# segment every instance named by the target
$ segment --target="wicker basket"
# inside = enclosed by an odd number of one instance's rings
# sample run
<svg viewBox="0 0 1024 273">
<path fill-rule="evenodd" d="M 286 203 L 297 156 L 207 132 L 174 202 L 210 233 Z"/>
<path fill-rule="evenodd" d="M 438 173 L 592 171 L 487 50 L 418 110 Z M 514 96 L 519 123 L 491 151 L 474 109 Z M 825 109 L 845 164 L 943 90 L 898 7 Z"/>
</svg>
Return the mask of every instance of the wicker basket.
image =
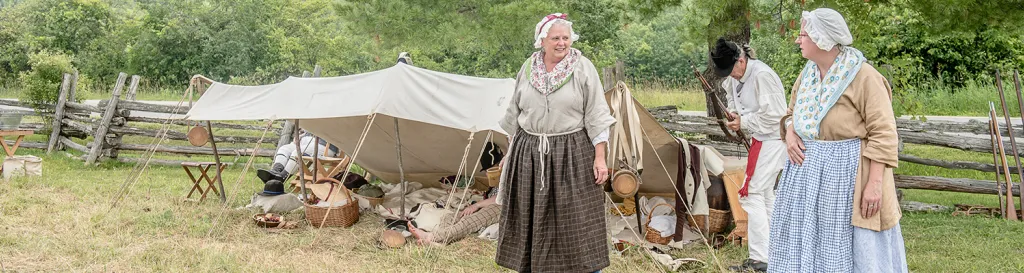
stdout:
<svg viewBox="0 0 1024 273">
<path fill-rule="evenodd" d="M 252 218 L 255 224 L 260 227 L 267 228 L 273 228 L 278 226 L 282 223 L 284 222 L 284 216 L 279 216 L 279 221 L 275 222 L 269 222 L 261 218 L 260 216 L 264 216 L 267 214 L 261 213 L 260 214 L 256 214 L 252 216 Z"/>
<path fill-rule="evenodd" d="M 730 211 L 725 210 L 709 209 L 709 216 L 699 215 L 687 215 L 687 221 L 690 226 L 701 231 L 702 233 L 713 234 L 723 232 L 726 228 L 731 220 L 731 215 Z M 706 222 L 708 226 L 704 226 Z"/>
<path fill-rule="evenodd" d="M 349 202 L 344 205 L 333 207 L 318 207 L 304 202 L 305 210 L 305 217 L 312 227 L 351 227 L 360 217 L 358 201 L 354 199 L 350 190 L 345 189 L 341 191 L 346 194 Z M 316 182 L 316 184 L 325 183 L 331 183 L 344 188 L 343 184 L 332 178 L 322 178 Z"/>
<path fill-rule="evenodd" d="M 375 208 L 376 207 L 382 203 L 384 199 L 382 198 L 375 198 L 362 195 L 358 195 L 358 190 L 358 189 L 354 190 L 350 190 L 352 193 L 357 194 L 359 198 L 366 199 L 371 207 Z"/>
<path fill-rule="evenodd" d="M 650 227 L 650 223 L 653 217 L 652 214 L 655 209 L 660 206 L 667 206 L 673 210 L 672 206 L 667 203 L 662 203 L 652 207 L 650 211 L 647 212 L 648 217 L 647 221 L 644 226 L 646 231 L 645 234 L 645 239 L 650 242 L 657 244 L 665 245 L 670 242 L 673 236 L 661 237 L 659 231 L 655 229 Z"/>
</svg>

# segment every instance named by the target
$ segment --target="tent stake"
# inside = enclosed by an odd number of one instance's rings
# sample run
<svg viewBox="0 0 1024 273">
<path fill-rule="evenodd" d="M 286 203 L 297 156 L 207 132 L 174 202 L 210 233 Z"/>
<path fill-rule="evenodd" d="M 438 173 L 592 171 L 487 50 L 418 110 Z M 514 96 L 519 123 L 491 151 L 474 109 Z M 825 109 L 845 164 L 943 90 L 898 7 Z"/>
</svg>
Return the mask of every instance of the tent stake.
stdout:
<svg viewBox="0 0 1024 273">
<path fill-rule="evenodd" d="M 404 174 L 401 152 L 401 140 L 399 130 L 398 118 L 393 117 L 395 130 L 396 144 L 396 150 L 400 175 L 402 190 L 401 208 L 402 214 L 402 220 L 408 220 L 407 214 L 405 209 L 405 205 L 407 190 L 407 183 Z"/>
</svg>

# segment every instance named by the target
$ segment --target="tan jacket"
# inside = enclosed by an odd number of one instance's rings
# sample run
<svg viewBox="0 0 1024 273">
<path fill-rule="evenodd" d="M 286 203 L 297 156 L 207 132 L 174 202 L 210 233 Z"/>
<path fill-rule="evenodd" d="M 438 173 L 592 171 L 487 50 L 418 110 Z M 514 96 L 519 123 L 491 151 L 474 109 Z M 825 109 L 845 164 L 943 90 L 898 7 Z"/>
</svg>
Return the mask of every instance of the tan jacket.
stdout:
<svg viewBox="0 0 1024 273">
<path fill-rule="evenodd" d="M 828 112 L 821 124 L 819 139 L 831 141 L 858 138 L 862 140 L 862 156 L 856 180 L 853 204 L 852 226 L 878 231 L 886 230 L 895 226 L 902 216 L 896 193 L 893 171 L 898 165 L 898 141 L 895 120 L 891 102 L 891 88 L 885 78 L 870 64 L 864 64 L 842 96 Z M 881 208 L 877 214 L 870 218 L 862 218 L 860 205 L 863 190 L 868 181 L 869 160 L 883 163 L 887 166 L 883 175 Z M 789 108 L 791 112 L 796 99 L 796 92 L 802 79 L 798 79 L 794 85 Z"/>
</svg>

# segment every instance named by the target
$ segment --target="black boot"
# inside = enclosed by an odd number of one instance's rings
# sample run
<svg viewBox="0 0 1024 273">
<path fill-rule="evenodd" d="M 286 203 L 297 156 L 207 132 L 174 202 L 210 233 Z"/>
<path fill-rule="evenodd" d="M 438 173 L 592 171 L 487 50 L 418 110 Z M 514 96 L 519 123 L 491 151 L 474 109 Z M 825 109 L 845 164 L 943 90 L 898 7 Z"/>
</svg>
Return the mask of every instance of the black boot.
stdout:
<svg viewBox="0 0 1024 273">
<path fill-rule="evenodd" d="M 736 272 L 767 272 L 768 264 L 764 262 L 759 261 L 750 259 L 746 259 L 741 265 L 737 266 L 729 266 L 729 270 Z"/>
<path fill-rule="evenodd" d="M 284 177 L 281 176 L 287 176 L 287 174 L 284 170 L 284 165 L 275 162 L 270 170 L 262 169 L 257 170 L 257 175 L 259 179 L 265 183 L 271 180 L 276 178 L 281 181 L 284 181 Z"/>
</svg>

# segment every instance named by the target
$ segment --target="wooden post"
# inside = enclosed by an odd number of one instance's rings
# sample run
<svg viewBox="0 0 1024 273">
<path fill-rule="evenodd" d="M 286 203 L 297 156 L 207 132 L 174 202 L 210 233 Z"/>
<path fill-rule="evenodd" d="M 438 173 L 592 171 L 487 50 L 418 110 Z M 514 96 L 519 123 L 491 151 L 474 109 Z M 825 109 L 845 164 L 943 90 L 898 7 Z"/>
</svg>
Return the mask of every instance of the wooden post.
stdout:
<svg viewBox="0 0 1024 273">
<path fill-rule="evenodd" d="M 615 78 L 613 79 L 612 86 L 616 85 L 618 81 L 625 81 L 625 69 L 624 62 L 620 60 L 616 60 L 615 65 L 614 76 Z"/>
<path fill-rule="evenodd" d="M 107 132 L 109 128 L 109 124 L 114 115 L 121 92 L 124 87 L 127 76 L 127 74 L 122 72 L 119 75 L 114 88 L 111 99 L 107 105 L 106 109 L 98 127 L 94 135 L 93 145 L 86 159 L 85 165 L 91 165 L 95 163 L 101 152 L 105 141 Z"/>
<path fill-rule="evenodd" d="M 76 93 L 77 85 L 79 77 L 79 73 L 76 68 L 73 74 L 68 97 L 67 100 L 69 102 L 77 102 L 76 97 Z"/>
<path fill-rule="evenodd" d="M 129 87 L 128 92 L 125 98 L 127 100 L 131 101 L 135 101 L 136 99 L 136 94 L 139 83 L 140 77 L 139 75 L 133 75 L 131 79 L 131 83 Z"/>
<path fill-rule="evenodd" d="M 123 135 L 115 133 L 113 134 L 108 134 L 105 139 L 107 144 L 104 150 L 107 157 L 113 159 L 117 159 L 119 154 L 118 147 L 122 140 Z M 125 123 L 119 121 L 124 120 L 131 114 L 131 110 L 122 110 L 120 111 L 115 111 L 115 115 L 111 120 L 107 121 L 108 128 L 118 127 L 122 127 Z M 135 96 L 140 82 L 141 77 L 137 75 L 132 75 L 127 94 L 126 100 L 133 101 L 135 100 Z"/>
<path fill-rule="evenodd" d="M 601 78 L 602 76 L 603 85 L 605 90 L 603 91 L 610 90 L 614 85 L 614 68 L 612 67 L 607 67 L 602 69 L 602 73 Z"/>
<path fill-rule="evenodd" d="M 63 116 L 64 116 L 65 106 L 70 87 L 69 86 L 72 81 L 72 77 L 71 74 L 65 73 L 63 79 L 62 86 L 61 84 L 59 95 L 52 127 L 52 131 L 49 138 L 46 152 L 49 156 L 55 148 L 58 148 L 59 142 L 58 142 L 60 134 Z"/>
<path fill-rule="evenodd" d="M 280 137 L 276 147 L 280 147 L 289 143 L 292 139 L 292 133 L 295 129 L 295 123 L 291 120 L 286 120 L 280 132 Z M 303 71 L 302 77 L 310 77 L 310 72 L 308 71 Z M 315 72 L 319 73 L 315 68 Z"/>
</svg>

